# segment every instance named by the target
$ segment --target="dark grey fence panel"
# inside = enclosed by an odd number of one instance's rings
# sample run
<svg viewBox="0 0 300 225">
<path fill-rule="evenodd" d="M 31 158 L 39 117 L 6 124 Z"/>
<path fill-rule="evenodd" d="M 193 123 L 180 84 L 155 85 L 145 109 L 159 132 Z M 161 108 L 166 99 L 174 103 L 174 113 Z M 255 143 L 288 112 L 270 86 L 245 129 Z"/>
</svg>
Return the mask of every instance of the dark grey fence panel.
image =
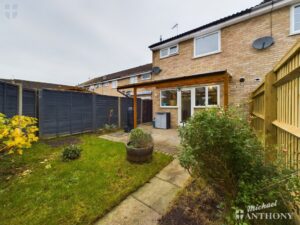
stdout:
<svg viewBox="0 0 300 225">
<path fill-rule="evenodd" d="M 33 117 L 37 117 L 37 105 L 36 92 L 35 90 L 23 89 L 23 95 L 22 93 L 23 99 L 22 104 L 23 108 L 22 109 L 23 115 Z"/>
<path fill-rule="evenodd" d="M 45 90 L 40 91 L 39 111 L 39 115 L 40 137 L 48 137 L 71 134 L 87 132 L 93 130 L 93 96 L 92 94 L 76 92 L 61 91 Z"/>
<path fill-rule="evenodd" d="M 118 100 L 119 102 L 118 97 L 96 95 L 95 98 L 95 114 L 96 112 L 95 118 L 96 124 L 96 128 L 100 128 L 104 126 L 106 124 L 114 125 L 118 125 Z"/>
<path fill-rule="evenodd" d="M 121 127 L 125 127 L 127 124 L 127 118 L 128 120 L 127 112 L 129 107 L 133 107 L 133 99 L 129 98 L 121 98 L 121 115 L 120 113 L 121 117 Z M 132 119 L 133 121 L 133 118 Z"/>
<path fill-rule="evenodd" d="M 18 86 L 1 82 L 0 83 L 0 112 L 4 114 L 8 117 L 11 117 L 18 114 Z"/>
</svg>

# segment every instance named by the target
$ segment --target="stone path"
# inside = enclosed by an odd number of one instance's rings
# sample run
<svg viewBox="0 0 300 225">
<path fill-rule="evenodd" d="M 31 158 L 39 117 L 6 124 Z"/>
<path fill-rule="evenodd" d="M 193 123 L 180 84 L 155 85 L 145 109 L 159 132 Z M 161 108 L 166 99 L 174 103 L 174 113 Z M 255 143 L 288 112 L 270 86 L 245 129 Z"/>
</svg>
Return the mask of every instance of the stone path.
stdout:
<svg viewBox="0 0 300 225">
<path fill-rule="evenodd" d="M 190 177 L 188 173 L 180 166 L 178 159 L 175 159 L 159 173 L 141 188 L 129 196 L 109 213 L 98 221 L 95 225 L 157 225 L 158 220 L 166 213 L 170 204 L 175 198 L 177 193 L 183 188 Z"/>
</svg>

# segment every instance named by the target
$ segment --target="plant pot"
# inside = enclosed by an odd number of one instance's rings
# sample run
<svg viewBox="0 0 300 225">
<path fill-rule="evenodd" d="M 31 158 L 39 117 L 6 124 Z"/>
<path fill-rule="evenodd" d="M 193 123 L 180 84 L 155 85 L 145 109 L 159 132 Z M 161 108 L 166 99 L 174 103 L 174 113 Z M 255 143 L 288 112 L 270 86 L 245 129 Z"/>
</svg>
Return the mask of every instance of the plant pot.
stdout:
<svg viewBox="0 0 300 225">
<path fill-rule="evenodd" d="M 153 149 L 153 145 L 148 147 L 142 148 L 136 148 L 129 145 L 130 144 L 129 142 L 126 146 L 127 156 L 127 160 L 131 162 L 138 163 L 142 163 L 146 162 L 151 161 L 152 157 Z"/>
</svg>

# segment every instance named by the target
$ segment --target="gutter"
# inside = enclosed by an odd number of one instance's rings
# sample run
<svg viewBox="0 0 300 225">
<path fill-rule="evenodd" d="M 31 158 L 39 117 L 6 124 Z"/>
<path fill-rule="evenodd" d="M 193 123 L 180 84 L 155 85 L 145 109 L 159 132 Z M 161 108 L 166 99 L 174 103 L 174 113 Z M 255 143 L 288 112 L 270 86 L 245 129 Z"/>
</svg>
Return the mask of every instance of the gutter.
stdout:
<svg viewBox="0 0 300 225">
<path fill-rule="evenodd" d="M 170 45 L 174 45 L 187 40 L 195 38 L 195 37 L 214 32 L 230 26 L 250 19 L 270 12 L 273 8 L 273 11 L 284 7 L 298 3 L 299 3 L 299 0 L 286 0 L 282 1 L 274 1 L 272 6 L 272 1 L 264 3 L 264 4 L 253 7 L 250 13 L 234 18 L 222 23 L 213 26 L 202 30 L 197 31 L 194 33 L 175 39 L 163 44 L 155 46 L 151 48 L 151 46 L 149 47 L 152 51 L 154 50 L 158 50 L 165 47 L 169 47 Z"/>
</svg>

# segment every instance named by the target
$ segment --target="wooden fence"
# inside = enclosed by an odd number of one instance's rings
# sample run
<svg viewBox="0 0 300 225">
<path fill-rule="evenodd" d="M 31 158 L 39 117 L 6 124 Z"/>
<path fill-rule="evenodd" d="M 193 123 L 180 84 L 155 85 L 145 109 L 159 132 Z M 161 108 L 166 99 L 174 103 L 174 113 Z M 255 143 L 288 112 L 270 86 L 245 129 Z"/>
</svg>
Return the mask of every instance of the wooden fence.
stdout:
<svg viewBox="0 0 300 225">
<path fill-rule="evenodd" d="M 280 151 L 285 153 L 285 161 L 286 167 L 298 170 L 300 169 L 300 41 L 287 54 L 274 68 L 270 73 L 266 75 L 265 80 L 252 94 L 252 117 L 253 115 L 252 125 L 264 142 L 266 148 L 273 146 L 277 146 L 278 152 L 270 152 L 267 156 L 268 159 L 275 159 L 277 155 Z"/>
</svg>

